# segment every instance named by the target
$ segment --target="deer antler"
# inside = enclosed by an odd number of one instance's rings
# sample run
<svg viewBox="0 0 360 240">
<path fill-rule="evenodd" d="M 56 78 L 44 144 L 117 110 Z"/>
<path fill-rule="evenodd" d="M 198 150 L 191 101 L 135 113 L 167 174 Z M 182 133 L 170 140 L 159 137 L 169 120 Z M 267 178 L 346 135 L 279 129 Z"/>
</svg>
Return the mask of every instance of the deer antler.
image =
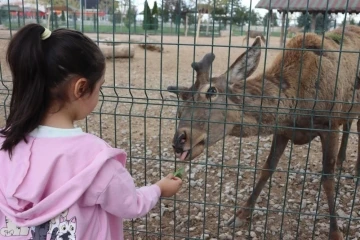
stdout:
<svg viewBox="0 0 360 240">
<path fill-rule="evenodd" d="M 212 53 L 208 53 L 198 62 L 193 62 L 191 65 L 191 66 L 197 73 L 197 78 L 195 83 L 195 87 L 196 89 L 198 88 L 200 84 L 204 84 L 208 82 L 209 80 L 209 72 L 211 65 L 215 58 L 215 55 Z"/>
<path fill-rule="evenodd" d="M 189 88 L 186 87 L 168 86 L 167 91 L 179 95 L 184 100 L 186 100 L 190 98 L 198 89 L 200 85 L 201 84 L 205 84 L 209 82 L 209 72 L 211 65 L 215 58 L 215 55 L 212 53 L 207 53 L 203 58 L 203 59 L 198 62 L 192 62 L 191 66 L 197 73 L 197 77 L 195 83 Z"/>
</svg>

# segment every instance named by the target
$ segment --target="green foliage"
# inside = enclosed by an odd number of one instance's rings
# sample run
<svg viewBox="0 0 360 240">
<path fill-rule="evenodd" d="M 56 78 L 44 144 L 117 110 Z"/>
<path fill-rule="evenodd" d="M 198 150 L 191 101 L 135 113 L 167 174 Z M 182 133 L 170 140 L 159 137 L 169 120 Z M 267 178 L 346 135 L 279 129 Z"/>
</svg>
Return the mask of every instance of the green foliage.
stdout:
<svg viewBox="0 0 360 240">
<path fill-rule="evenodd" d="M 93 13 L 93 18 L 94 26 L 96 26 L 97 22 L 97 17 L 95 13 Z"/>
<path fill-rule="evenodd" d="M 318 14 L 316 17 L 315 27 L 315 31 L 318 32 L 328 31 L 330 28 L 331 23 L 332 19 L 330 15 L 328 14 L 325 15 L 325 16 L 322 14 Z M 298 27 L 304 27 L 304 31 L 306 32 L 310 31 L 311 27 L 311 15 L 308 13 L 300 15 L 297 19 L 298 25 Z"/>
<path fill-rule="evenodd" d="M 57 29 L 59 27 L 58 22 L 58 17 L 56 12 L 54 13 L 53 14 L 53 18 L 55 22 L 55 28 Z"/>
<path fill-rule="evenodd" d="M 276 13 L 274 11 L 272 14 L 272 25 L 271 23 L 270 28 L 271 26 L 275 27 L 278 26 L 277 19 L 278 21 L 278 17 Z M 263 19 L 263 26 L 267 27 L 268 25 L 269 12 L 268 14 L 267 12 Z"/>
<path fill-rule="evenodd" d="M 257 15 L 253 15 L 253 13 L 251 12 L 249 12 L 248 8 L 244 6 L 242 6 L 236 9 L 235 8 L 234 16 L 232 19 L 232 23 L 238 25 L 243 26 L 244 24 L 249 22 L 250 17 L 253 18 L 255 17 L 256 18 Z M 257 20 L 255 19 L 255 24 Z"/>
<path fill-rule="evenodd" d="M 9 14 L 8 10 L 5 9 L 5 8 L 1 8 L 3 9 L 0 9 L 0 19 L 4 20 L 2 19 L 8 19 L 9 18 Z"/>
<path fill-rule="evenodd" d="M 152 16 L 151 11 L 150 9 L 147 1 L 145 1 L 144 4 L 144 8 L 143 15 L 144 13 L 143 24 L 143 29 L 146 30 L 151 30 L 152 26 L 152 21 L 153 23 L 152 18 L 153 20 Z"/>
<path fill-rule="evenodd" d="M 341 44 L 342 36 L 341 34 L 333 33 L 326 33 L 325 36 L 333 40 L 340 45 Z"/>
<path fill-rule="evenodd" d="M 227 4 L 223 3 L 225 5 L 216 5 L 219 7 L 214 8 L 212 12 L 213 19 L 216 21 L 220 21 L 225 27 L 228 22 L 230 23 L 242 26 L 247 23 L 252 25 L 256 25 L 259 20 L 260 22 L 261 18 L 259 14 L 253 10 L 251 11 L 246 7 L 241 5 L 239 1 L 235 1 L 233 6 L 231 9 L 231 4 Z M 232 16 L 231 14 L 232 11 Z"/>
<path fill-rule="evenodd" d="M 63 9 L 62 11 L 61 16 L 61 21 L 64 22 L 66 21 L 65 17 L 65 13 Z"/>
<path fill-rule="evenodd" d="M 188 3 L 186 3 L 190 1 L 180 0 L 163 0 L 162 3 L 161 8 L 158 8 L 159 15 L 164 23 L 166 23 L 170 21 L 171 20 L 178 27 L 181 23 L 185 24 L 186 14 L 189 8 L 189 4 Z M 187 15 L 190 16 L 191 14 Z M 154 7 L 155 9 L 155 4 Z"/>
<path fill-rule="evenodd" d="M 188 25 L 191 25 L 196 24 L 196 19 L 194 14 L 188 14 Z"/>
<path fill-rule="evenodd" d="M 99 10 L 103 10 L 104 11 L 108 14 L 112 15 L 114 14 L 116 9 L 118 9 L 119 5 L 119 2 L 115 0 L 100 0 L 99 3 Z"/>
<path fill-rule="evenodd" d="M 181 22 L 181 11 L 182 11 L 181 7 L 183 4 L 181 0 L 180 0 L 176 2 L 174 10 L 171 13 L 171 18 L 172 22 L 176 23 L 174 24 L 178 26 L 179 26 Z"/>
<path fill-rule="evenodd" d="M 121 12 L 118 11 L 116 12 L 112 15 L 110 15 L 109 20 L 110 21 L 116 24 L 119 23 L 121 23 L 122 17 L 122 16 Z"/>
<path fill-rule="evenodd" d="M 176 171 L 175 171 L 173 175 L 174 175 L 174 177 L 182 178 L 183 177 L 184 169 L 185 168 L 180 168 Z"/>
<path fill-rule="evenodd" d="M 131 25 L 135 23 L 137 14 L 137 11 L 135 7 L 129 7 L 129 8 L 126 14 L 124 21 L 125 26 L 129 29 L 131 28 Z"/>
<path fill-rule="evenodd" d="M 354 18 L 351 18 L 349 22 L 351 26 L 352 25 L 356 25 Z"/>
<path fill-rule="evenodd" d="M 165 23 L 169 22 L 170 18 L 170 5 L 168 4 L 164 4 L 163 8 L 161 9 L 159 9 L 159 14 L 162 19 L 163 22 Z"/>
<path fill-rule="evenodd" d="M 253 25 L 257 25 L 259 21 L 260 22 L 262 20 L 260 15 L 258 14 L 260 13 L 258 13 L 253 10 L 252 10 L 248 16 L 248 21 L 250 21 L 250 24 Z"/>
<path fill-rule="evenodd" d="M 154 5 L 152 11 L 152 15 L 155 16 L 159 14 L 156 0 L 154 3 Z"/>
<path fill-rule="evenodd" d="M 152 21 L 152 28 L 153 30 L 157 30 L 158 28 L 158 10 L 157 3 L 155 0 L 154 5 L 152 11 L 153 18 Z"/>
</svg>

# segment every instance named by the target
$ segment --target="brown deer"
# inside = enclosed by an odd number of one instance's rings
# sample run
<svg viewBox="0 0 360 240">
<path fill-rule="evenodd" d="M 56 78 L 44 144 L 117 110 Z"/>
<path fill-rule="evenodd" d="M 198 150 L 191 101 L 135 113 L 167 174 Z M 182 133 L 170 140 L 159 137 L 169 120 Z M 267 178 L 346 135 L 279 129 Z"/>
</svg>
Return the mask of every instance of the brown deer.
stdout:
<svg viewBox="0 0 360 240">
<path fill-rule="evenodd" d="M 337 166 L 339 169 L 342 168 L 343 163 L 346 159 L 346 152 L 349 134 L 353 120 L 354 119 L 348 119 L 348 123 L 344 123 L 343 128 L 343 133 L 340 148 L 337 159 Z M 358 146 L 358 151 L 357 162 L 358 164 L 357 171 L 360 175 L 360 120 L 358 117 L 357 122 L 357 130 L 359 139 Z M 360 88 L 360 70 L 359 70 L 356 77 L 355 85 L 355 89 L 359 90 Z"/>
<path fill-rule="evenodd" d="M 254 38 L 254 39 L 258 37 L 262 38 L 261 39 L 264 43 L 266 46 L 266 40 L 261 31 L 250 30 L 248 31 L 243 32 L 245 33 L 245 37 L 243 38 L 242 45 L 244 45 L 244 41 L 250 38 Z"/>
<path fill-rule="evenodd" d="M 178 111 L 179 124 L 173 138 L 173 147 L 175 155 L 182 160 L 192 160 L 201 154 L 205 148 L 211 146 L 226 136 L 246 137 L 261 135 L 273 135 L 273 139 L 271 149 L 255 188 L 243 206 L 228 222 L 228 226 L 240 226 L 250 215 L 260 193 L 275 169 L 289 141 L 297 145 L 302 145 L 310 142 L 319 135 L 321 141 L 323 154 L 322 165 L 322 183 L 329 207 L 330 219 L 330 240 L 342 240 L 343 236 L 338 226 L 334 201 L 335 187 L 334 175 L 338 149 L 338 130 L 340 126 L 346 123 L 348 118 L 357 118 L 360 106 L 353 103 L 359 101 L 360 95 L 359 91 L 353 88 L 357 71 L 358 53 L 342 52 L 339 62 L 339 52 L 325 50 L 338 50 L 340 45 L 329 36 L 333 34 L 341 34 L 343 29 L 335 29 L 325 38 L 322 48 L 322 37 L 313 33 L 295 36 L 286 45 L 288 49 L 276 56 L 272 64 L 265 72 L 249 78 L 258 66 L 261 54 L 260 36 L 256 38 L 251 48 L 239 56 L 226 72 L 217 77 L 209 77 L 210 67 L 215 57 L 212 53 L 206 54 L 200 62 L 194 62 L 191 67 L 197 72 L 196 81 L 191 87 L 183 87 L 169 86 L 168 91 L 177 94 L 183 101 Z M 360 26 L 347 26 L 343 43 L 343 50 L 359 51 L 360 46 Z M 360 169 L 360 164 L 357 160 L 356 171 L 358 176 Z M 338 64 L 339 68 L 338 82 L 336 78 Z M 229 80 L 227 84 L 227 75 Z"/>
</svg>

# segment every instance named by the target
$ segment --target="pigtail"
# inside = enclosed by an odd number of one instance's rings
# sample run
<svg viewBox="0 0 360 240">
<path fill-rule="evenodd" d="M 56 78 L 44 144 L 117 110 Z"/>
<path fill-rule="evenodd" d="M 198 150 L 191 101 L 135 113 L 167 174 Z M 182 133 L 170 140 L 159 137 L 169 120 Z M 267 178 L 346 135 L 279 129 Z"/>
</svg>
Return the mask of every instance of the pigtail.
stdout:
<svg viewBox="0 0 360 240">
<path fill-rule="evenodd" d="M 25 136 L 37 127 L 45 115 L 48 103 L 44 100 L 48 99 L 49 90 L 46 82 L 47 76 L 45 56 L 42 47 L 43 41 L 49 41 L 49 39 L 42 40 L 41 34 L 45 32 L 45 28 L 37 24 L 29 24 L 16 33 L 8 46 L 7 55 L 7 61 L 11 69 L 13 81 L 13 90 L 10 105 L 10 113 L 6 121 L 6 126 L 0 132 L 4 135 L 5 139 L 2 145 L 1 150 L 9 151 L 10 156 L 15 145 L 22 140 L 26 141 Z"/>
</svg>

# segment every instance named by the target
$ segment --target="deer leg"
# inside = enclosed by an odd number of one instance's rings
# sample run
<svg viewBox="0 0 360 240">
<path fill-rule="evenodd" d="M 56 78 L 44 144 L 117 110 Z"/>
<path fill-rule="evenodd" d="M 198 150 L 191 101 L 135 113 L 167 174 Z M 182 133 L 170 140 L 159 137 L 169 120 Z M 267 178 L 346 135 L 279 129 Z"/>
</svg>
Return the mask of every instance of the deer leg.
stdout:
<svg viewBox="0 0 360 240">
<path fill-rule="evenodd" d="M 329 208 L 330 220 L 330 240 L 344 240 L 341 231 L 340 231 L 337 223 L 335 205 L 334 199 L 335 187 L 334 175 L 337 152 L 338 146 L 338 132 L 335 131 L 339 128 L 332 128 L 333 132 L 321 132 L 319 133 L 321 140 L 322 146 L 323 158 L 322 163 L 323 167 L 322 184 L 326 195 Z"/>
<path fill-rule="evenodd" d="M 346 152 L 348 140 L 349 134 L 349 132 L 351 128 L 352 122 L 353 121 L 352 119 L 345 123 L 343 125 L 343 132 L 341 144 L 337 159 L 337 166 L 338 170 L 340 169 L 343 163 L 346 159 Z"/>
<path fill-rule="evenodd" d="M 225 225 L 238 227 L 243 224 L 242 219 L 246 219 L 250 216 L 251 212 L 255 205 L 257 199 L 263 188 L 275 170 L 280 158 L 282 155 L 288 143 L 289 139 L 281 135 L 276 135 L 274 134 L 270 153 L 264 165 L 259 179 L 252 193 L 245 203 L 244 208 L 238 211 L 235 216 L 232 217 Z"/>
<path fill-rule="evenodd" d="M 245 39 L 246 41 L 246 37 L 244 37 L 242 43 L 243 46 L 244 44 Z"/>
<path fill-rule="evenodd" d="M 360 119 L 357 120 L 357 124 L 358 140 L 358 155 L 355 168 L 355 173 L 357 178 L 359 178 L 360 176 Z M 360 178 L 358 183 L 359 185 L 360 183 Z"/>
</svg>

